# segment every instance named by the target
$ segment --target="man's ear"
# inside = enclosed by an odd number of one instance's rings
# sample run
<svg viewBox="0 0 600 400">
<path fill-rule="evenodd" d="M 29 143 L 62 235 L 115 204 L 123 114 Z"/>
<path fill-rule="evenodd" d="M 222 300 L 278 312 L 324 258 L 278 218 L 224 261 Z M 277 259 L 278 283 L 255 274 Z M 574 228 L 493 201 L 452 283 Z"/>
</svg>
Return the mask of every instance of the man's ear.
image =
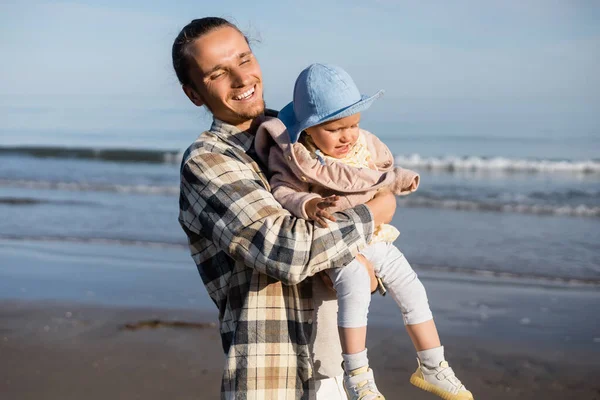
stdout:
<svg viewBox="0 0 600 400">
<path fill-rule="evenodd" d="M 182 85 L 182 89 L 191 102 L 197 106 L 200 107 L 204 105 L 204 102 L 196 90 L 190 86 L 186 85 Z"/>
</svg>

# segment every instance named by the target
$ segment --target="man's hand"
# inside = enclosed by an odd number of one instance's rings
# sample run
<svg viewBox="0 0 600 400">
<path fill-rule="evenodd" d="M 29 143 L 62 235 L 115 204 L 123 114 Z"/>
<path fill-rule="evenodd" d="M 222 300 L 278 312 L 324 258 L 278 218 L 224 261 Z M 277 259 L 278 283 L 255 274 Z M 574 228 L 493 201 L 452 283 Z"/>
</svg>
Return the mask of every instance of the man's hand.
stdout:
<svg viewBox="0 0 600 400">
<path fill-rule="evenodd" d="M 336 205 L 338 200 L 339 200 L 339 196 L 334 195 L 324 198 L 315 198 L 309 201 L 305 205 L 305 211 L 309 219 L 314 221 L 318 223 L 322 227 L 327 227 L 327 220 L 335 222 L 336 220 L 328 211 L 327 209 Z"/>
<path fill-rule="evenodd" d="M 372 294 L 378 287 L 378 280 L 375 274 L 373 264 L 362 255 L 358 254 L 355 258 L 362 264 L 363 264 L 368 271 L 370 279 L 370 290 Z M 320 275 L 324 282 L 326 286 L 333 290 L 334 290 L 332 281 L 325 271 L 321 271 Z"/>
<path fill-rule="evenodd" d="M 378 280 L 375 274 L 373 264 L 361 254 L 356 255 L 356 259 L 368 269 L 370 280 L 370 292 L 372 293 L 377 289 L 378 285 Z"/>
<path fill-rule="evenodd" d="M 380 189 L 371 200 L 365 203 L 369 208 L 373 216 L 374 222 L 374 226 L 376 227 L 384 223 L 388 223 L 391 221 L 396 209 L 396 199 L 393 193 L 388 189 Z"/>
</svg>

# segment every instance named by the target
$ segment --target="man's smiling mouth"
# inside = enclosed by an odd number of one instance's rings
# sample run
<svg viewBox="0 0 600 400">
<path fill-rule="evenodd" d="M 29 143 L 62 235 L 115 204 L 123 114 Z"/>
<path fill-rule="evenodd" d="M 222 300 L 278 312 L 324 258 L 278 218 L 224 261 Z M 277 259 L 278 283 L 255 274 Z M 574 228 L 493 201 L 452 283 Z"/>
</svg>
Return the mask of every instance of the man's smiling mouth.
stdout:
<svg viewBox="0 0 600 400">
<path fill-rule="evenodd" d="M 238 95 L 233 97 L 233 100 L 240 101 L 246 100 L 250 98 L 254 95 L 256 88 L 254 85 L 253 87 L 246 91 Z"/>
</svg>

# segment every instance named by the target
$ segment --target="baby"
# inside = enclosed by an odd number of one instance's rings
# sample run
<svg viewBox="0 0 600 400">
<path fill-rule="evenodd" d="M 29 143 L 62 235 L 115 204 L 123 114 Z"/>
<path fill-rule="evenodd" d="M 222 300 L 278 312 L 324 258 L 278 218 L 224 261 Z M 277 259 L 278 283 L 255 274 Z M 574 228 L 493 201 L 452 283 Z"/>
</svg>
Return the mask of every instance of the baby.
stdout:
<svg viewBox="0 0 600 400">
<path fill-rule="evenodd" d="M 374 135 L 359 128 L 360 113 L 370 107 L 373 101 L 382 95 L 382 90 L 371 97 L 361 95 L 349 74 L 342 69 L 333 65 L 313 64 L 301 72 L 295 84 L 293 101 L 281 111 L 278 118 L 268 119 L 259 127 L 255 142 L 256 153 L 268 167 L 272 191 L 275 198 L 295 216 L 313 221 L 325 228 L 328 220 L 335 221 L 333 213 L 367 202 L 380 190 L 389 190 L 398 195 L 406 195 L 418 189 L 419 177 L 414 171 L 394 167 L 392 152 Z M 449 400 L 472 400 L 473 396 L 458 379 L 446 361 L 424 287 L 403 254 L 392 244 L 400 232 L 391 225 L 383 224 L 375 228 L 369 245 L 360 253 L 372 263 L 377 276 L 390 293 L 400 308 L 406 328 L 417 351 L 418 368 L 409 380 L 413 385 Z M 344 386 L 350 399 L 357 400 L 385 399 L 377 388 L 368 362 L 366 346 L 367 315 L 371 297 L 368 271 L 359 261 L 354 260 L 344 267 L 326 270 L 336 291 L 338 300 L 338 325 L 343 354 Z"/>
</svg>

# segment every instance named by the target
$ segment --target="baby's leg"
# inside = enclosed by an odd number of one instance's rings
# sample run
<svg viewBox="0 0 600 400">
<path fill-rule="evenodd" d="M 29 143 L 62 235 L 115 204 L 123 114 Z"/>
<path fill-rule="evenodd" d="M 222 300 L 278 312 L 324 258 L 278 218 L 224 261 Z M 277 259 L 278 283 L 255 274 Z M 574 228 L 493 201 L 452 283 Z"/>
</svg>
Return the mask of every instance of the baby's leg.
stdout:
<svg viewBox="0 0 600 400">
<path fill-rule="evenodd" d="M 373 263 L 376 274 L 381 278 L 385 286 L 401 309 L 405 326 L 416 350 L 420 366 L 410 379 L 412 384 L 450 400 L 472 400 L 472 395 L 455 376 L 453 371 L 445 360 L 444 353 L 428 302 L 425 288 L 404 256 L 393 244 L 381 242 L 373 244 L 363 251 L 363 255 Z"/>
<path fill-rule="evenodd" d="M 386 288 L 390 293 L 398 305 L 401 310 L 404 323 L 407 327 L 424 323 L 431 321 L 433 317 L 429 305 L 425 289 L 417 275 L 401 252 L 393 245 L 389 243 L 379 242 L 368 247 L 363 251 L 363 255 L 373 263 L 376 274 L 382 279 Z"/>
<path fill-rule="evenodd" d="M 365 348 L 367 317 L 371 297 L 370 288 L 370 280 L 367 269 L 357 259 L 345 266 L 345 267 L 327 270 L 337 294 L 338 304 L 338 325 L 340 333 L 340 338 L 344 354 L 350 354 L 362 352 Z"/>
<path fill-rule="evenodd" d="M 347 392 L 354 394 L 352 398 L 382 398 L 377 396 L 381 395 L 374 382 L 373 373 L 369 368 L 366 346 L 366 330 L 368 309 L 371 297 L 370 288 L 370 278 L 366 266 L 355 260 L 344 267 L 327 271 L 331 279 L 338 298 L 338 325 L 343 354 L 342 355 L 344 361 L 343 366 L 345 371 L 344 384 Z"/>
</svg>

